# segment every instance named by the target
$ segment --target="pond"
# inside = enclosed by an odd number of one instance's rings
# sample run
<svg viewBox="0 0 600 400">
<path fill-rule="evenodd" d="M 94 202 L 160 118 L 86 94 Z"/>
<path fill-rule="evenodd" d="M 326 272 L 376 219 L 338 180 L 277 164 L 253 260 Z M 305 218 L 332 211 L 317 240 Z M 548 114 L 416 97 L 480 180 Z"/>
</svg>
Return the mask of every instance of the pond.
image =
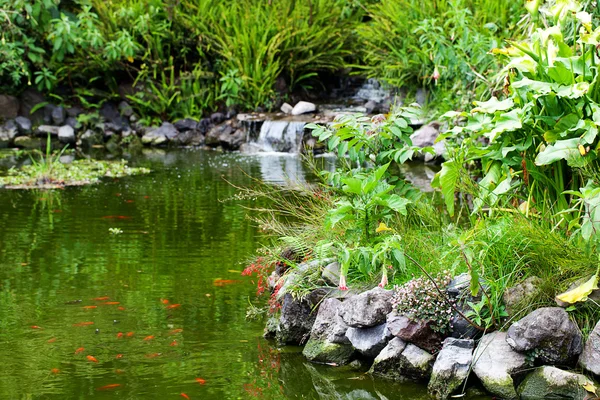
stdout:
<svg viewBox="0 0 600 400">
<path fill-rule="evenodd" d="M 296 156 L 246 156 L 198 150 L 151 151 L 130 160 L 131 165 L 152 168 L 152 174 L 118 179 L 91 186 L 51 191 L 0 191 L 0 371 L 0 399 L 182 399 L 226 399 L 404 399 L 427 398 L 424 385 L 397 384 L 375 379 L 349 368 L 335 368 L 307 363 L 295 347 L 280 348 L 262 338 L 263 321 L 248 321 L 245 316 L 249 301 L 256 301 L 252 278 L 240 276 L 244 263 L 265 240 L 247 217 L 249 202 L 227 201 L 237 190 L 227 182 L 249 186 L 252 177 L 283 185 L 287 176 L 294 180 L 311 180 L 311 175 Z"/>
</svg>

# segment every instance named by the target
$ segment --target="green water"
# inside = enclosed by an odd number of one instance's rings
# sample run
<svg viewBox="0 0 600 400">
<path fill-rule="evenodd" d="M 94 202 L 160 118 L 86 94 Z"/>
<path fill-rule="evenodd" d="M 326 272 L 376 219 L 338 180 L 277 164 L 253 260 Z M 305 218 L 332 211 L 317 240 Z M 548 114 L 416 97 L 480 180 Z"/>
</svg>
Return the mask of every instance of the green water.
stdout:
<svg viewBox="0 0 600 400">
<path fill-rule="evenodd" d="M 250 278 L 239 276 L 245 261 L 264 240 L 247 217 L 249 202 L 223 201 L 237 192 L 225 179 L 237 185 L 251 185 L 251 176 L 281 184 L 286 176 L 311 180 L 297 157 L 249 157 L 196 150 L 151 151 L 131 159 L 132 165 L 150 167 L 153 174 L 105 182 L 99 185 L 44 192 L 0 190 L 0 399 L 182 399 L 181 392 L 193 399 L 385 399 L 426 398 L 424 386 L 374 380 L 359 372 L 307 363 L 296 348 L 279 348 L 261 337 L 264 321 L 247 321 L 245 317 L 249 299 L 254 300 L 255 288 Z M 108 228 L 119 228 L 123 234 L 111 235 Z M 120 385 L 106 390 L 97 390 L 108 385 Z M 232 281 L 219 285 L 217 279 Z"/>
</svg>

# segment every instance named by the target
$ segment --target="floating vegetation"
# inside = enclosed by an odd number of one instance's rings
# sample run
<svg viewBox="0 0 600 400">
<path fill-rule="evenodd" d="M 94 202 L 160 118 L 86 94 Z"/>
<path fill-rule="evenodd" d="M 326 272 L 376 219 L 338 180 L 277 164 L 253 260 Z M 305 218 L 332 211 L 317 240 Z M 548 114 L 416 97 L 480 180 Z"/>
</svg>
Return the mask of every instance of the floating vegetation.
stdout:
<svg viewBox="0 0 600 400">
<path fill-rule="evenodd" d="M 8 172 L 6 176 L 0 176 L 0 188 L 11 189 L 51 189 L 62 188 L 68 186 L 79 186 L 97 183 L 103 177 L 117 178 L 134 175 L 146 174 L 151 171 L 146 168 L 135 168 L 127 166 L 127 161 L 123 160 L 119 161 L 103 161 L 82 159 L 66 164 L 58 162 L 52 162 L 52 168 L 42 167 L 41 163 L 35 162 L 30 165 L 25 165 L 19 168 L 11 168 Z"/>
</svg>

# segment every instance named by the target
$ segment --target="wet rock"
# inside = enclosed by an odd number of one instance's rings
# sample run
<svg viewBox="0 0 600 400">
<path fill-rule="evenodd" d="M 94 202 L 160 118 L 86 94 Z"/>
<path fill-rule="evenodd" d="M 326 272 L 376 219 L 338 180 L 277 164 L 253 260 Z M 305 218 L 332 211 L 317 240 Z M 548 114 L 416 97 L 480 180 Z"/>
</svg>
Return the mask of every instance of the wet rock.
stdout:
<svg viewBox="0 0 600 400">
<path fill-rule="evenodd" d="M 516 315 L 526 306 L 531 304 L 540 293 L 540 286 L 542 282 L 540 278 L 533 276 L 531 276 L 521 283 L 511 288 L 506 289 L 503 295 L 503 300 L 508 316 L 512 317 Z"/>
<path fill-rule="evenodd" d="M 229 150 L 238 150 L 245 141 L 246 135 L 244 131 L 239 128 L 232 133 L 222 132 L 219 138 L 220 144 L 224 149 Z"/>
<path fill-rule="evenodd" d="M 506 342 L 506 333 L 502 332 L 494 332 L 483 336 L 478 345 L 473 356 L 473 371 L 489 392 L 504 399 L 516 399 L 518 398 L 514 385 L 513 377 L 515 377 L 530 365 L 528 362 L 525 355 L 514 351 L 510 345 Z"/>
<path fill-rule="evenodd" d="M 13 96 L 8 95 L 0 94 L 0 119 L 6 119 L 17 118 L 20 106 L 19 99 Z"/>
<path fill-rule="evenodd" d="M 83 147 L 90 148 L 94 146 L 103 144 L 104 142 L 103 138 L 103 134 L 90 130 L 86 130 L 81 136 L 80 138 L 81 144 Z"/>
<path fill-rule="evenodd" d="M 196 130 L 198 127 L 198 123 L 197 121 L 190 118 L 186 118 L 177 121 L 173 124 L 178 131 L 181 132 L 192 130 Z"/>
<path fill-rule="evenodd" d="M 368 100 L 370 101 L 366 102 L 364 106 L 366 110 L 366 114 L 373 114 L 378 111 L 378 103 L 373 100 Z"/>
<path fill-rule="evenodd" d="M 437 351 L 441 347 L 442 337 L 440 334 L 432 330 L 428 321 L 417 320 L 413 320 L 406 316 L 393 312 L 387 315 L 388 328 L 392 334 L 406 342 L 415 344 L 416 345 L 431 352 Z"/>
<path fill-rule="evenodd" d="M 37 105 L 46 101 L 44 97 L 41 93 L 36 90 L 32 88 L 28 88 L 21 94 L 20 99 L 20 109 L 19 114 L 30 119 L 34 124 L 42 123 L 44 119 L 44 109 L 38 109 L 35 113 L 31 114 L 31 110 Z"/>
<path fill-rule="evenodd" d="M 386 317 L 392 310 L 391 300 L 393 295 L 393 291 L 375 287 L 375 288 L 357 295 L 351 297 L 346 300 L 340 310 L 340 315 L 346 324 L 352 327 L 359 328 L 365 328 L 381 324 L 386 321 Z"/>
<path fill-rule="evenodd" d="M 340 275 L 340 266 L 338 262 L 332 262 L 324 268 L 322 273 L 322 277 L 329 285 L 337 287 L 339 285 Z"/>
<path fill-rule="evenodd" d="M 316 112 L 316 105 L 313 103 L 308 102 L 304 101 L 299 101 L 293 108 L 291 112 L 292 115 L 301 115 L 307 113 L 312 113 Z"/>
<path fill-rule="evenodd" d="M 232 108 L 228 110 L 226 114 L 226 118 L 227 120 L 235 118 L 237 115 L 237 111 L 233 108 Z"/>
<path fill-rule="evenodd" d="M 27 136 L 19 136 L 14 139 L 14 145 L 19 148 L 28 149 L 40 149 L 41 147 L 41 140 L 38 138 Z"/>
<path fill-rule="evenodd" d="M 49 134 L 52 136 L 57 136 L 59 131 L 60 127 L 56 126 L 45 125 L 41 125 L 36 128 L 36 135 L 40 136 L 45 137 Z"/>
<path fill-rule="evenodd" d="M 54 125 L 59 125 L 59 126 L 64 124 L 66 117 L 66 110 L 61 106 L 55 106 L 52 108 L 51 115 L 52 121 Z"/>
<path fill-rule="evenodd" d="M 277 331 L 276 337 L 279 342 L 283 344 L 303 344 L 308 338 L 313 324 L 316 318 L 316 312 L 312 312 L 312 306 L 308 301 L 295 299 L 289 293 L 284 295 L 281 309 L 281 313 L 279 321 L 279 327 Z"/>
<path fill-rule="evenodd" d="M 76 132 L 81 126 L 79 122 L 78 122 L 76 118 L 72 117 L 68 117 L 65 122 L 66 125 L 71 126 Z"/>
<path fill-rule="evenodd" d="M 393 336 L 391 334 L 387 328 L 387 325 L 385 323 L 373 327 L 363 328 L 354 328 L 350 327 L 346 332 L 346 336 L 349 340 L 353 347 L 366 357 L 375 358 L 386 345 Z"/>
<path fill-rule="evenodd" d="M 293 107 L 288 103 L 283 103 L 281 107 L 280 108 L 281 111 L 286 114 L 291 114 L 293 109 Z"/>
<path fill-rule="evenodd" d="M 434 154 L 426 153 L 417 157 L 417 158 L 421 158 L 426 162 L 430 162 L 436 159 L 442 159 L 446 151 L 445 146 L 445 142 L 441 141 L 435 144 L 435 141 L 439 135 L 440 124 L 437 122 L 433 122 L 420 128 L 410 136 L 413 145 L 423 148 L 424 147 L 433 147 Z"/>
<path fill-rule="evenodd" d="M 219 124 L 226 120 L 226 116 L 222 113 L 219 112 L 211 114 L 210 119 L 210 121 L 214 124 Z"/>
<path fill-rule="evenodd" d="M 0 127 L 0 149 L 9 147 L 11 140 L 11 139 L 8 134 L 9 133 Z"/>
<path fill-rule="evenodd" d="M 134 112 L 131 106 L 125 101 L 121 101 L 118 106 L 119 113 L 123 116 L 128 118 L 132 116 Z"/>
<path fill-rule="evenodd" d="M 600 376 L 600 320 L 590 334 L 588 339 L 579 358 L 579 365 L 586 370 L 596 375 Z"/>
<path fill-rule="evenodd" d="M 74 144 L 76 140 L 75 135 L 75 133 L 74 128 L 68 125 L 64 125 L 59 128 L 58 133 L 58 138 L 61 143 L 66 144 Z"/>
<path fill-rule="evenodd" d="M 17 116 L 14 121 L 20 134 L 25 135 L 31 134 L 32 130 L 32 122 L 28 118 L 21 116 Z"/>
<path fill-rule="evenodd" d="M 119 133 L 123 131 L 124 129 L 129 127 L 128 118 L 121 115 L 117 106 L 111 102 L 104 103 L 99 112 L 101 117 L 105 120 L 105 127 Z"/>
<path fill-rule="evenodd" d="M 465 316 L 472 309 L 468 303 L 478 303 L 481 298 L 481 289 L 477 297 L 472 297 L 470 290 L 470 275 L 467 273 L 462 273 L 452 279 L 446 290 L 449 299 L 454 302 L 456 308 Z M 451 321 L 452 331 L 451 336 L 455 338 L 470 339 L 478 337 L 481 332 L 470 324 L 459 312 L 453 310 Z M 481 285 L 487 289 L 487 286 L 481 278 L 480 281 Z"/>
<path fill-rule="evenodd" d="M 333 298 L 329 298 L 322 301 L 314 323 L 311 330 L 311 338 L 322 340 L 326 340 L 333 343 L 345 344 L 349 344 L 350 342 L 346 336 L 348 328 L 339 315 L 338 311 L 343 302 Z"/>
<path fill-rule="evenodd" d="M 474 347 L 474 341 L 469 339 L 445 338 L 442 349 L 438 354 L 433 366 L 431 378 L 427 388 L 429 392 L 435 399 L 446 399 L 458 388 L 462 385 L 469 375 Z"/>
<path fill-rule="evenodd" d="M 163 122 L 163 124 L 158 128 L 149 130 L 141 139 L 142 143 L 148 145 L 158 146 L 167 144 L 167 142 L 175 138 L 178 134 L 178 132 L 173 125 L 167 122 Z"/>
<path fill-rule="evenodd" d="M 553 363 L 568 364 L 574 362 L 582 351 L 582 337 L 578 327 L 570 320 L 566 311 L 559 307 L 544 307 L 536 310 L 511 325 L 507 332 L 506 342 L 517 352 L 532 352 L 536 359 L 546 363 Z"/>
<path fill-rule="evenodd" d="M 197 129 L 203 134 L 206 134 L 210 129 L 212 125 L 212 122 L 210 118 L 204 118 L 199 121 Z"/>
<path fill-rule="evenodd" d="M 18 134 L 18 128 L 14 120 L 10 119 L 12 120 L 7 120 L 4 125 L 0 127 L 0 130 L 4 131 L 5 135 L 8 137 L 9 141 L 12 141 Z"/>
<path fill-rule="evenodd" d="M 369 372 L 374 375 L 385 377 L 389 379 L 402 380 L 408 379 L 417 380 L 426 380 L 430 376 L 434 359 L 432 355 L 412 344 L 407 343 L 398 338 L 393 338 L 375 359 L 373 364 Z"/>
<path fill-rule="evenodd" d="M 303 354 L 310 362 L 324 363 L 340 365 L 348 364 L 353 358 L 355 349 L 349 344 L 342 344 L 330 342 L 326 340 L 321 340 L 310 338 L 303 350 Z"/>
<path fill-rule="evenodd" d="M 518 393 L 521 400 L 554 399 L 565 399 L 580 400 L 586 398 L 587 392 L 583 387 L 586 383 L 591 382 L 583 375 L 561 370 L 557 368 L 549 366 L 543 366 L 528 374 L 518 388 Z"/>
<path fill-rule="evenodd" d="M 221 145 L 221 136 L 225 137 L 232 134 L 234 132 L 232 127 L 228 124 L 219 125 L 215 126 L 209 130 L 205 137 L 205 145 L 212 147 L 217 147 Z"/>
</svg>

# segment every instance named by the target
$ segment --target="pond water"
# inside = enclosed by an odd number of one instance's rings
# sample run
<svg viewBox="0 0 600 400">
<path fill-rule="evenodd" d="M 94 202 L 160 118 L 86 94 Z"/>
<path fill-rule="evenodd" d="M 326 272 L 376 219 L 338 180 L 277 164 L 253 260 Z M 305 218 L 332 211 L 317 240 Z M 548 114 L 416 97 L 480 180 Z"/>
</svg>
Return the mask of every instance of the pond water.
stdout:
<svg viewBox="0 0 600 400">
<path fill-rule="evenodd" d="M 263 321 L 249 321 L 245 318 L 248 302 L 256 300 L 252 278 L 240 276 L 245 262 L 265 240 L 247 217 L 249 202 L 223 201 L 237 192 L 225 179 L 237 185 L 250 185 L 250 176 L 283 185 L 287 176 L 297 180 L 311 180 L 310 175 L 296 156 L 245 156 L 198 150 L 151 151 L 130 160 L 132 165 L 152 168 L 153 174 L 108 181 L 98 185 L 52 191 L 0 191 L 0 399 L 181 399 L 185 393 L 190 399 L 427 399 L 424 385 L 397 384 L 375 379 L 349 368 L 335 368 L 307 363 L 295 347 L 280 348 L 262 338 Z M 119 228 L 122 234 L 109 234 L 109 228 Z"/>
</svg>

